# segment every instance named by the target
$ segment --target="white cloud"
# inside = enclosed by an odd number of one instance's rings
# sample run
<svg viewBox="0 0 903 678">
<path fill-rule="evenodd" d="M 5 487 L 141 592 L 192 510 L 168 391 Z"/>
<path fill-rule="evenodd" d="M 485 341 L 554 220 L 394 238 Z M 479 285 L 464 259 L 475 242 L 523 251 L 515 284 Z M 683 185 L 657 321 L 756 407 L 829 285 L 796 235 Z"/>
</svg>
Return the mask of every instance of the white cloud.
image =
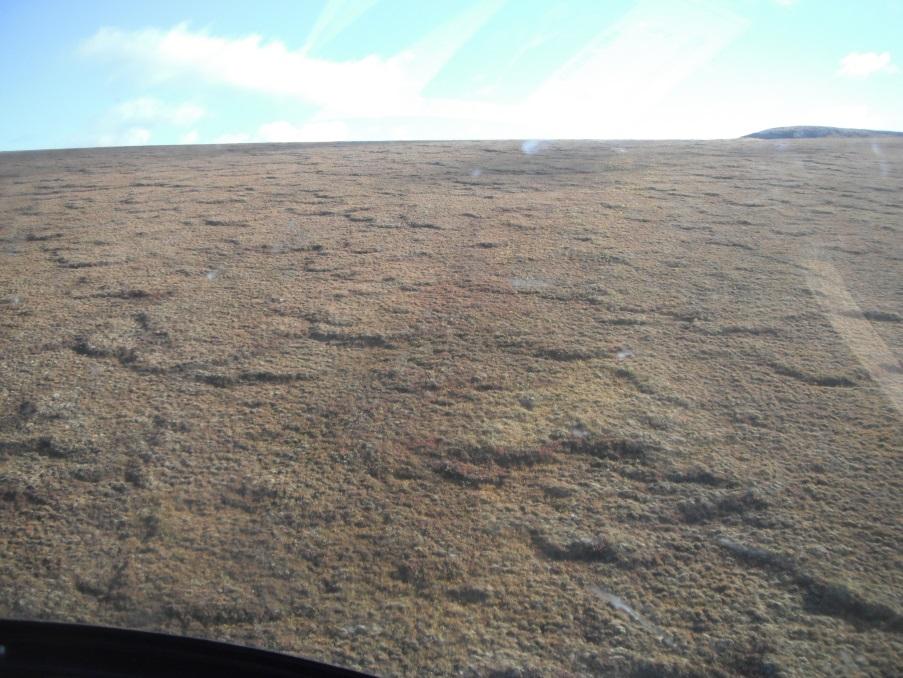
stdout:
<svg viewBox="0 0 903 678">
<path fill-rule="evenodd" d="M 184 23 L 168 30 L 152 28 L 137 31 L 103 28 L 82 45 L 84 52 L 140 68 L 155 80 L 182 78 L 312 103 L 315 111 L 307 121 L 279 120 L 214 139 L 215 144 L 257 141 L 331 141 L 347 139 L 610 138 L 635 137 L 730 136 L 720 129 L 714 131 L 713 117 L 696 102 L 676 112 L 674 90 L 741 34 L 749 22 L 734 12 L 708 3 L 671 5 L 639 0 L 619 21 L 599 32 L 595 38 L 548 78 L 536 80 L 520 102 L 501 104 L 484 101 L 444 98 L 428 95 L 427 85 L 499 6 L 499 2 L 480 3 L 396 55 L 337 61 L 311 57 L 308 50 L 332 38 L 350 22 L 339 10 L 349 8 L 358 16 L 369 8 L 370 0 L 329 0 L 322 25 L 314 28 L 306 46 L 298 51 L 256 35 L 232 39 L 190 29 Z M 729 125 L 739 134 L 751 131 L 732 118 Z"/>
<path fill-rule="evenodd" d="M 179 77 L 199 78 L 207 82 L 274 95 L 289 96 L 317 106 L 334 116 L 374 117 L 416 114 L 422 107 L 421 92 L 454 54 L 500 6 L 500 0 L 494 0 L 462 14 L 408 49 L 390 57 L 371 55 L 356 60 L 334 61 L 310 57 L 305 50 L 290 51 L 281 41 L 265 41 L 259 34 L 233 39 L 191 31 L 185 23 L 166 31 L 153 28 L 135 31 L 103 27 L 81 46 L 85 53 L 133 63 L 143 67 L 155 81 Z"/>
<path fill-rule="evenodd" d="M 863 78 L 879 72 L 893 73 L 898 70 L 891 60 L 891 54 L 886 51 L 881 53 L 873 52 L 851 52 L 842 58 L 838 74 L 849 77 Z"/>
<path fill-rule="evenodd" d="M 152 97 L 141 97 L 125 101 L 110 109 L 100 122 L 102 129 L 106 130 L 99 140 L 101 146 L 145 145 L 149 143 L 158 125 L 167 124 L 182 127 L 188 126 L 202 118 L 207 113 L 202 107 L 192 103 L 168 104 Z M 181 136 L 180 143 L 197 143 L 198 131 L 192 129 Z"/>
<path fill-rule="evenodd" d="M 313 121 L 298 126 L 285 121 L 275 121 L 261 126 L 258 131 L 256 139 L 265 142 L 309 142 L 340 141 L 349 140 L 348 125 L 343 121 Z"/>
<path fill-rule="evenodd" d="M 214 139 L 213 143 L 218 144 L 227 144 L 244 143 L 252 141 L 251 135 L 244 133 L 227 133 L 219 136 Z"/>
<path fill-rule="evenodd" d="M 142 127 L 132 127 L 117 133 L 110 133 L 101 135 L 98 140 L 98 145 L 103 146 L 124 146 L 147 145 L 150 141 L 152 134 L 150 130 Z"/>
<path fill-rule="evenodd" d="M 351 139 L 347 122 L 338 120 L 318 120 L 297 124 L 282 120 L 266 123 L 260 126 L 255 133 L 251 134 L 241 132 L 224 134 L 217 137 L 213 142 L 220 144 L 245 143 L 326 142 L 335 141 L 343 141 Z"/>
<path fill-rule="evenodd" d="M 185 103 L 174 105 L 167 104 L 151 97 L 142 97 L 126 101 L 116 106 L 113 110 L 114 117 L 123 122 L 166 123 L 180 126 L 192 124 L 202 118 L 206 113 L 205 109 L 197 104 Z"/>
<path fill-rule="evenodd" d="M 379 114 L 386 100 L 398 105 L 416 96 L 416 86 L 404 75 L 401 58 L 386 59 L 373 55 L 356 61 L 335 62 L 311 58 L 298 51 L 290 51 L 279 41 L 265 42 L 258 34 L 233 40 L 190 31 L 184 24 L 166 31 L 151 28 L 132 32 L 109 28 L 101 29 L 84 45 L 87 52 L 133 62 L 147 69 L 154 79 L 162 80 L 180 76 L 201 79 L 208 82 L 269 94 L 290 96 L 324 107 L 346 111 L 357 106 L 368 106 L 374 114 Z"/>
<path fill-rule="evenodd" d="M 541 128 L 526 136 L 553 138 L 564 136 L 590 138 L 594 137 L 669 136 L 684 123 L 697 124 L 699 121 L 680 121 L 662 107 L 662 101 L 684 81 L 695 73 L 742 33 L 749 22 L 732 12 L 706 4 L 691 4 L 639 2 L 612 27 L 599 35 L 540 85 L 527 100 L 527 108 Z"/>
<path fill-rule="evenodd" d="M 151 131 L 145 128 L 135 127 L 126 131 L 125 138 L 125 145 L 145 145 L 151 140 Z"/>
</svg>

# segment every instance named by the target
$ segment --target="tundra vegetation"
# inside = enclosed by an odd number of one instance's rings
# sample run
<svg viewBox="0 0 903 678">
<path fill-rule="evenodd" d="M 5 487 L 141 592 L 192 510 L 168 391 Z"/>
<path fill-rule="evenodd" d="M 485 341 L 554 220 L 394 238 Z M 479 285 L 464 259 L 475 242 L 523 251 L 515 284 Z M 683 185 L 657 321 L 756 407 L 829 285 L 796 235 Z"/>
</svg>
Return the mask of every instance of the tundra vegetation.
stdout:
<svg viewBox="0 0 903 678">
<path fill-rule="evenodd" d="M 254 644 L 385 674 L 723 676 L 891 675 L 903 665 L 901 413 L 894 396 L 903 352 L 903 139 L 835 139 L 707 142 L 549 142 L 527 155 L 516 142 L 210 146 L 0 153 L 0 615 L 131 626 Z"/>
</svg>

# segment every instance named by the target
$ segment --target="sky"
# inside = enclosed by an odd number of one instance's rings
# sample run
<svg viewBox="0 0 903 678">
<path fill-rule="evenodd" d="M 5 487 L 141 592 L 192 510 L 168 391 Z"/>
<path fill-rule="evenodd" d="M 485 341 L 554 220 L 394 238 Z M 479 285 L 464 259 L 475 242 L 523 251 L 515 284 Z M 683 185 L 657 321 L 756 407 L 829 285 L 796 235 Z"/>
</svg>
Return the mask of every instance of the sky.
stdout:
<svg viewBox="0 0 903 678">
<path fill-rule="evenodd" d="M 69 2 L 0 0 L 0 150 L 168 144 L 419 139 L 601 139 L 732 138 L 770 127 L 803 124 L 903 130 L 903 0 L 475 0 L 314 0 L 235 2 L 178 0 Z"/>
</svg>

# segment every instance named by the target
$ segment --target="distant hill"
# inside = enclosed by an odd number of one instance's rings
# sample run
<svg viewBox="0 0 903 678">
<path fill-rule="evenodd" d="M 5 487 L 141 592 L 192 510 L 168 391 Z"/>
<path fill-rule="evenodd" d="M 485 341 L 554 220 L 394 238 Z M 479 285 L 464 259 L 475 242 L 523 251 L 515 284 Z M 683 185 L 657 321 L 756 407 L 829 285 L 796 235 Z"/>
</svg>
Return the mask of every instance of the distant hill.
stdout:
<svg viewBox="0 0 903 678">
<path fill-rule="evenodd" d="M 832 137 L 903 137 L 903 132 L 884 131 L 818 126 L 790 126 L 772 128 L 747 135 L 742 138 L 777 139 L 785 139 L 789 138 L 796 139 Z"/>
</svg>

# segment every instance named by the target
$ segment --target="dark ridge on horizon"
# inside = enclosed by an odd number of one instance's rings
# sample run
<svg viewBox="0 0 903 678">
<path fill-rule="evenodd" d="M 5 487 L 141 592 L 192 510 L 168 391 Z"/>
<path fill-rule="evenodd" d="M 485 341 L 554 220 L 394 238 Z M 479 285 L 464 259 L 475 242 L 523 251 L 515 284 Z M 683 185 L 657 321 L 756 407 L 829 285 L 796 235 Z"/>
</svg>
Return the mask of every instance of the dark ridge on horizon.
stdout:
<svg viewBox="0 0 903 678">
<path fill-rule="evenodd" d="M 871 137 L 903 137 L 903 132 L 819 126 L 789 126 L 771 128 L 746 135 L 741 138 L 776 139 L 799 139 L 833 137 L 848 137 L 852 138 Z"/>
</svg>

